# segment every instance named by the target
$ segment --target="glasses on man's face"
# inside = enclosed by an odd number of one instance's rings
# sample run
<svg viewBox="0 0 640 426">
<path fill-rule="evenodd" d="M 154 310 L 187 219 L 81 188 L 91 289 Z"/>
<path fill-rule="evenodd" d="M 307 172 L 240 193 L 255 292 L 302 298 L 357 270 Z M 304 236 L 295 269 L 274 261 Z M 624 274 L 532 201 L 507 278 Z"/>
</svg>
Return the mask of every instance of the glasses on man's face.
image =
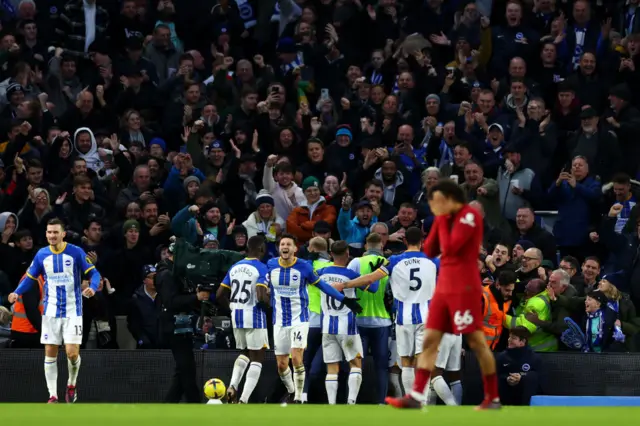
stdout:
<svg viewBox="0 0 640 426">
<path fill-rule="evenodd" d="M 527 261 L 538 260 L 537 258 L 533 257 L 523 256 L 523 260 Z"/>
</svg>

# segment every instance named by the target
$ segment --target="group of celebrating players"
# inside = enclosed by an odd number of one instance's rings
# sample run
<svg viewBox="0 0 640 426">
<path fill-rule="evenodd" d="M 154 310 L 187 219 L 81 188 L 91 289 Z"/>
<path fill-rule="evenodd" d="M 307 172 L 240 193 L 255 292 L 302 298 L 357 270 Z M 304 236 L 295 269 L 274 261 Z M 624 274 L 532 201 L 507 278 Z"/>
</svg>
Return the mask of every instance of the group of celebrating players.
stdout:
<svg viewBox="0 0 640 426">
<path fill-rule="evenodd" d="M 280 377 L 294 402 L 302 404 L 305 379 L 303 355 L 307 342 L 310 315 L 308 286 L 315 286 L 326 295 L 321 298 L 322 318 L 322 355 L 327 368 L 325 383 L 329 404 L 336 404 L 339 364 L 344 359 L 349 362 L 348 403 L 355 404 L 362 380 L 361 360 L 363 348 L 356 324 L 356 314 L 360 313 L 356 290 L 376 292 L 379 281 L 388 275 L 395 306 L 397 353 L 401 359 L 402 379 L 407 393 L 402 398 L 386 398 L 387 403 L 398 408 L 419 408 L 429 399 L 430 381 L 444 401 L 452 406 L 461 402 L 461 386 L 453 394 L 440 375 L 444 369 L 456 371 L 460 369 L 461 335 L 466 335 L 469 346 L 478 358 L 483 374 L 485 397 L 478 409 L 500 408 L 495 362 L 482 331 L 481 279 L 476 264 L 482 241 L 482 219 L 479 213 L 466 204 L 463 192 L 453 181 L 443 180 L 431 190 L 429 204 L 436 218 L 428 238 L 422 244 L 422 231 L 417 228 L 409 228 L 405 235 L 407 250 L 376 266 L 373 272 L 362 276 L 349 263 L 349 251 L 345 241 L 336 241 L 330 248 L 333 264 L 314 271 L 312 264 L 295 257 L 297 249 L 295 238 L 286 234 L 280 237 L 279 248 L 280 257 L 270 260 L 266 266 L 259 261 L 265 251 L 262 237 L 253 237 L 248 241 L 249 257 L 231 267 L 218 292 L 217 300 L 229 300 L 237 348 L 243 351 L 235 362 L 228 393 L 229 401 L 236 402 L 238 386 L 248 366 L 246 381 L 239 402 L 247 403 L 258 382 L 268 340 L 264 305 L 269 303 L 273 311 L 274 347 Z M 289 366 L 290 359 L 293 367 L 293 375 Z"/>
<path fill-rule="evenodd" d="M 418 408 L 423 405 L 431 376 L 440 380 L 440 369 L 460 370 L 461 335 L 466 335 L 469 347 L 476 353 L 483 375 L 485 397 L 478 409 L 500 408 L 494 357 L 486 343 L 482 329 L 481 283 L 477 260 L 482 241 L 482 219 L 480 214 L 466 204 L 464 193 L 452 180 L 441 180 L 429 193 L 429 205 L 436 218 L 428 237 L 423 245 L 421 229 L 411 228 L 406 233 L 407 251 L 376 266 L 373 272 L 362 276 L 350 268 L 348 245 L 343 241 L 336 241 L 330 248 L 333 264 L 315 271 L 309 262 L 296 258 L 297 245 L 294 237 L 284 234 L 279 241 L 279 257 L 270 260 L 266 266 L 260 262 L 265 250 L 263 238 L 249 238 L 247 258 L 232 266 L 220 286 L 216 299 L 230 304 L 237 348 L 243 351 L 235 362 L 228 394 L 229 401 L 236 401 L 238 386 L 246 371 L 246 381 L 238 402 L 247 403 L 259 380 L 265 350 L 269 344 L 264 306 L 269 304 L 273 310 L 274 347 L 279 375 L 293 401 L 301 403 L 306 376 L 303 360 L 309 329 L 309 286 L 314 286 L 326 295 L 321 299 L 322 319 L 322 350 L 327 369 L 325 383 L 330 405 L 336 403 L 339 366 L 344 357 L 349 363 L 348 403 L 355 404 L 362 380 L 362 344 L 356 324 L 356 316 L 362 309 L 358 303 L 356 290 L 376 292 L 379 280 L 388 276 L 395 302 L 397 351 L 401 359 L 403 382 L 407 391 L 402 398 L 387 398 L 387 403 L 397 408 Z M 76 382 L 80 365 L 79 347 L 82 337 L 82 297 L 92 297 L 99 287 L 100 276 L 79 247 L 66 243 L 63 223 L 55 218 L 48 223 L 46 234 L 49 246 L 40 250 L 9 301 L 13 303 L 43 276 L 44 280 L 43 299 L 44 307 L 41 343 L 45 345 L 45 375 L 51 403 L 57 402 L 57 353 L 59 345 L 65 343 L 69 369 L 66 402 L 77 401 Z M 445 402 L 460 403 L 461 387 L 457 397 L 444 397 Z M 91 286 L 82 290 L 82 278 L 87 274 Z"/>
</svg>

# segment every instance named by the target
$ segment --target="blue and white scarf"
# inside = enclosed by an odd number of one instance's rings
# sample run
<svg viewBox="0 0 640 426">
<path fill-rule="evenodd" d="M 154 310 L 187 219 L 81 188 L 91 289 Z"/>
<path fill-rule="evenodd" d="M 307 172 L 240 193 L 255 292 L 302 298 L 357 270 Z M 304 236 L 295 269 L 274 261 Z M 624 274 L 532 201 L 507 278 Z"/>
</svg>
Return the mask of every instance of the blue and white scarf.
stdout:
<svg viewBox="0 0 640 426">
<path fill-rule="evenodd" d="M 602 348 L 604 332 L 604 319 L 603 310 L 600 309 L 592 313 L 587 313 L 587 318 L 585 330 L 586 338 L 586 344 L 582 352 L 602 352 Z"/>
<path fill-rule="evenodd" d="M 373 85 L 379 85 L 383 84 L 384 77 L 382 73 L 378 70 L 374 70 L 371 75 L 370 79 L 370 83 Z"/>
<path fill-rule="evenodd" d="M 441 139 L 439 148 L 440 154 L 440 160 L 438 164 L 438 168 L 442 168 L 446 164 L 453 164 L 454 158 L 453 149 L 447 143 L 444 139 Z"/>
<path fill-rule="evenodd" d="M 282 64 L 280 68 L 285 75 L 291 72 L 296 68 L 301 67 L 299 66 L 304 65 L 304 59 L 303 54 L 302 52 L 298 52 L 296 58 L 291 62 L 287 64 Z"/>
<path fill-rule="evenodd" d="M 586 40 L 587 30 L 586 28 L 582 28 L 574 27 L 575 39 L 575 45 L 572 60 L 573 70 L 577 69 L 579 65 L 580 59 L 584 51 L 584 45 Z"/>
</svg>

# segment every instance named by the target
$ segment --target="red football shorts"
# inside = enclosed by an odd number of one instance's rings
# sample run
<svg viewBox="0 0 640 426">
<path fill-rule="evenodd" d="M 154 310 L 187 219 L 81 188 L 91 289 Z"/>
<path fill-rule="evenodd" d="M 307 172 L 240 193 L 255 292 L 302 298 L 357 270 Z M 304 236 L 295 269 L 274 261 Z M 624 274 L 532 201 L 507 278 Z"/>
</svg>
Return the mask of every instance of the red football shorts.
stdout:
<svg viewBox="0 0 640 426">
<path fill-rule="evenodd" d="M 483 323 L 482 310 L 482 294 L 479 286 L 478 291 L 455 293 L 442 293 L 436 292 L 430 302 L 426 327 L 428 329 L 438 330 L 445 333 L 460 334 L 468 334 L 477 330 L 482 330 Z"/>
</svg>

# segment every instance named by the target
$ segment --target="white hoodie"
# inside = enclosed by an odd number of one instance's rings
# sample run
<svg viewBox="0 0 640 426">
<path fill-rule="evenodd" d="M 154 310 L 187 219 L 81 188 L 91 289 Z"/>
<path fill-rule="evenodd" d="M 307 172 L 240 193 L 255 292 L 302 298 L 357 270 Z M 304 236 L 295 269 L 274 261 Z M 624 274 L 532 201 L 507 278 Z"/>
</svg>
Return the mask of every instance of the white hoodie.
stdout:
<svg viewBox="0 0 640 426">
<path fill-rule="evenodd" d="M 87 127 L 81 127 L 74 132 L 73 145 L 75 150 L 78 154 L 78 156 L 86 161 L 88 167 L 97 173 L 104 168 L 104 163 L 100 157 L 99 151 L 95 137 L 91 129 Z M 80 132 L 88 132 L 91 138 L 91 147 L 88 152 L 84 153 L 80 152 L 77 145 L 77 137 Z M 113 154 L 113 151 L 108 149 L 103 149 L 106 154 Z M 107 170 L 106 175 L 112 174 L 114 170 Z M 123 151 L 127 149 L 121 144 L 119 149 Z"/>
</svg>

